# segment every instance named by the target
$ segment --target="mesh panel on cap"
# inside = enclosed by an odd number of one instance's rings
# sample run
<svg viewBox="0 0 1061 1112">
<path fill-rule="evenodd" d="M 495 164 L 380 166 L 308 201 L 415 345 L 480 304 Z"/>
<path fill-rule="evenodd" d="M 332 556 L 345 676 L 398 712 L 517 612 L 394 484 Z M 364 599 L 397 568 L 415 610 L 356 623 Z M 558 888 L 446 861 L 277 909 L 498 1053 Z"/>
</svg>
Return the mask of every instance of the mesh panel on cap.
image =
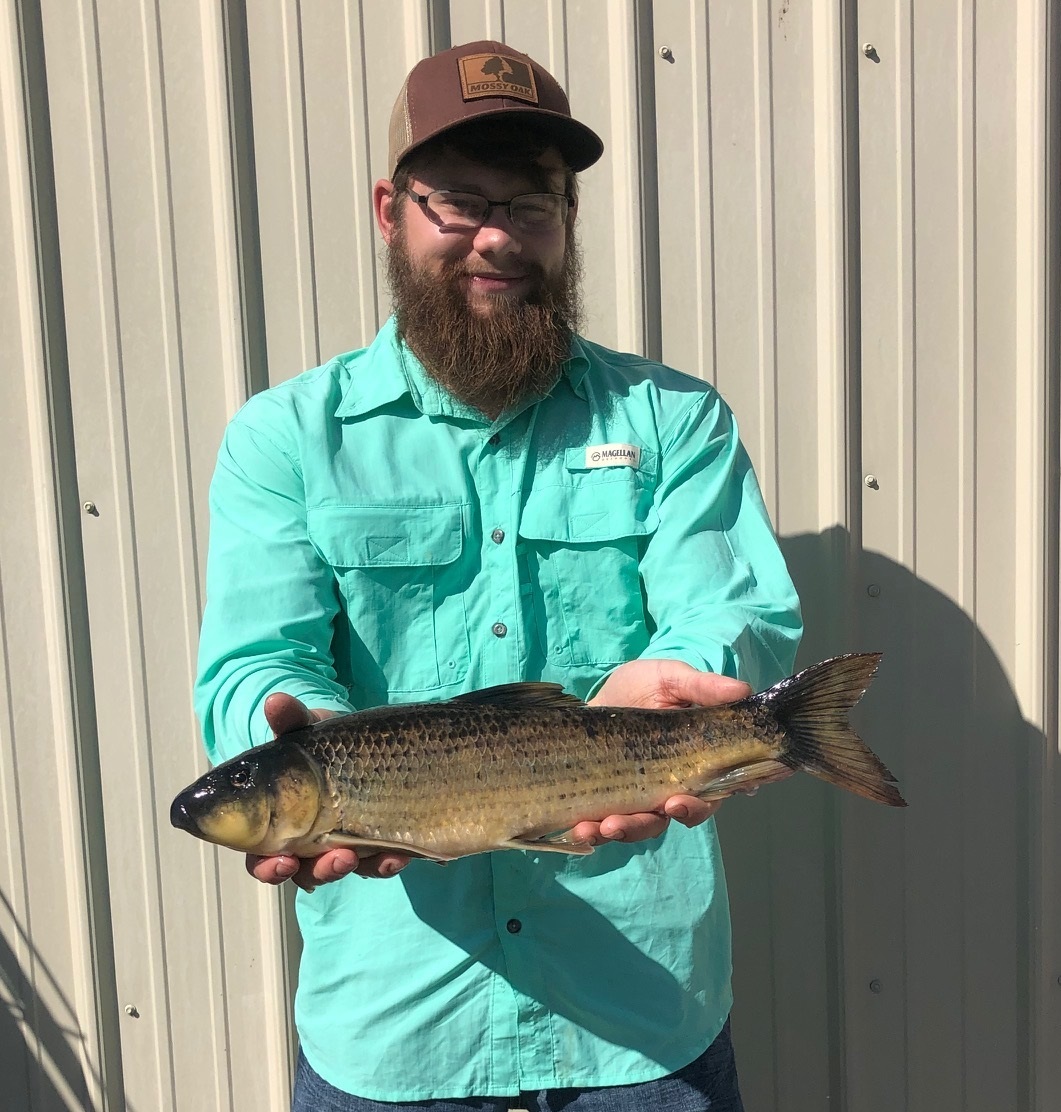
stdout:
<svg viewBox="0 0 1061 1112">
<path fill-rule="evenodd" d="M 412 139 L 412 126 L 408 103 L 408 91 L 409 77 L 407 76 L 393 107 L 390 120 L 389 131 L 389 164 L 393 173 L 400 152 L 404 151 Z"/>
</svg>

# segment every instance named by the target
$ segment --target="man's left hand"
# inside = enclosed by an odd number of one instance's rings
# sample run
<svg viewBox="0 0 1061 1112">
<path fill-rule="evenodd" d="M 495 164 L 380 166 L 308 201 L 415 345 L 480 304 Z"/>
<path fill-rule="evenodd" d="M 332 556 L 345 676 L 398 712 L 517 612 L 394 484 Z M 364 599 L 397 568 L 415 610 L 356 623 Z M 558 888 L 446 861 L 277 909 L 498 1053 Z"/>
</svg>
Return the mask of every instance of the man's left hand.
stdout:
<svg viewBox="0 0 1061 1112">
<path fill-rule="evenodd" d="M 693 705 L 712 706 L 740 700 L 753 694 L 750 685 L 732 678 L 698 670 L 683 662 L 674 660 L 638 660 L 621 665 L 612 672 L 590 704 L 597 706 L 635 707 L 663 709 L 686 707 Z M 699 825 L 712 816 L 721 804 L 721 800 L 705 801 L 690 795 L 681 794 L 668 798 L 660 814 L 656 812 L 609 816 L 599 822 L 585 821 L 575 825 L 570 834 L 571 840 L 599 844 L 608 841 L 632 842 L 660 836 L 672 818 L 688 827 Z"/>
</svg>

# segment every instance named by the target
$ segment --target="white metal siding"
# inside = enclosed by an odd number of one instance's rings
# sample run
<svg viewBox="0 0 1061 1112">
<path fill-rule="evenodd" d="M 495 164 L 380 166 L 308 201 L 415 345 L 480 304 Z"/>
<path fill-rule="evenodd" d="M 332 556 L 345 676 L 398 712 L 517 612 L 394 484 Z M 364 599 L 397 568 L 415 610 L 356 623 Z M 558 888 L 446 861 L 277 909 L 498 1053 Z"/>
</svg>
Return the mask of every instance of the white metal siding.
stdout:
<svg viewBox="0 0 1061 1112">
<path fill-rule="evenodd" d="M 1050 0 L 425 0 L 4 0 L 0 5 L 0 421 L 0 666 L 0 1103 L 6 1109 L 284 1109 L 293 1049 L 287 1002 L 298 948 L 288 901 L 246 879 L 239 855 L 211 849 L 169 829 L 171 795 L 205 767 L 189 702 L 207 542 L 206 493 L 223 424 L 248 394 L 368 341 L 388 310 L 368 192 L 385 167 L 388 110 L 409 66 L 426 53 L 478 37 L 498 37 L 540 59 L 567 87 L 576 112 L 605 139 L 607 156 L 581 177 L 589 336 L 711 379 L 734 406 L 807 611 L 803 663 L 847 649 L 884 649 L 886 662 L 858 717 L 867 737 L 899 776 L 911 808 L 886 812 L 803 777 L 724 806 L 720 819 L 735 921 L 735 1037 L 747 1108 L 780 1112 L 1046 1111 L 1061 1105 L 1058 811 L 1058 352 L 1060 15 Z"/>
</svg>

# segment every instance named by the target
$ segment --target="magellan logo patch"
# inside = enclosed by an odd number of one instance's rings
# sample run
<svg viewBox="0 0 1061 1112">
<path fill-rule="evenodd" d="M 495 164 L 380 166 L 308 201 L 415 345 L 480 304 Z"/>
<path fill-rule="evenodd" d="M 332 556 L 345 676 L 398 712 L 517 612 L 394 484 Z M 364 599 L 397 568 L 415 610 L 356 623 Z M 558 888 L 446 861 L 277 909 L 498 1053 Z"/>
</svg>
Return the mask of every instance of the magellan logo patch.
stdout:
<svg viewBox="0 0 1061 1112">
<path fill-rule="evenodd" d="M 639 467 L 641 449 L 635 445 L 623 443 L 610 443 L 586 447 L 585 468 L 593 468 L 618 466 Z"/>
<path fill-rule="evenodd" d="M 533 72 L 525 62 L 513 57 L 496 54 L 479 54 L 459 58 L 458 63 L 464 101 L 485 97 L 506 97 L 520 99 L 532 104 L 539 103 Z"/>
</svg>

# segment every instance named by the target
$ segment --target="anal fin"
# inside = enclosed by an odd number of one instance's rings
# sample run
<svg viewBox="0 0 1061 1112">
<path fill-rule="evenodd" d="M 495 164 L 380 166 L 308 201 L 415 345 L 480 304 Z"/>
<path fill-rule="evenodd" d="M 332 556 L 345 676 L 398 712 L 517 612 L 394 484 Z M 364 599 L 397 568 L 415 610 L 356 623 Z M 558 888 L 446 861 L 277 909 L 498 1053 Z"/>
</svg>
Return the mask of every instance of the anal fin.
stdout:
<svg viewBox="0 0 1061 1112">
<path fill-rule="evenodd" d="M 512 838 L 500 844 L 498 848 L 503 849 L 513 849 L 537 852 L 550 852 L 584 856 L 593 852 L 594 847 L 587 843 L 575 843 L 553 840 Z"/>
<path fill-rule="evenodd" d="M 739 792 L 757 788 L 765 784 L 783 780 L 794 774 L 796 770 L 780 761 L 770 760 L 760 760 L 733 768 L 712 779 L 693 794 L 704 800 L 723 798 Z"/>
</svg>

